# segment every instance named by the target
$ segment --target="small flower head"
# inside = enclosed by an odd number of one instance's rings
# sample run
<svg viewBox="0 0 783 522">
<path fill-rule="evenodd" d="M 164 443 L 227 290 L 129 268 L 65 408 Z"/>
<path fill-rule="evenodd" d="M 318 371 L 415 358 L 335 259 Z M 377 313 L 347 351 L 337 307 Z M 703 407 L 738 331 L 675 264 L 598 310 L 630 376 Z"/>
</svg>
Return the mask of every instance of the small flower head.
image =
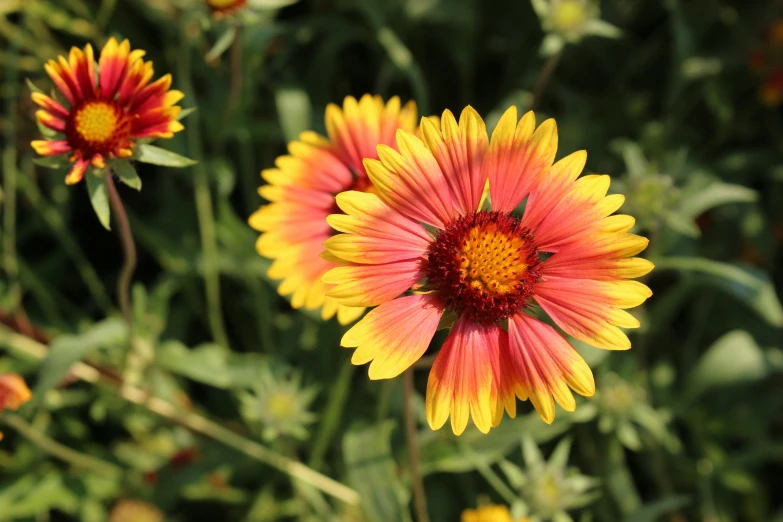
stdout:
<svg viewBox="0 0 783 522">
<path fill-rule="evenodd" d="M 330 103 L 326 110 L 327 138 L 308 131 L 301 134 L 300 139 L 289 144 L 289 155 L 277 158 L 275 168 L 262 171 L 262 177 L 268 182 L 258 192 L 271 203 L 263 206 L 249 218 L 249 225 L 262 233 L 256 244 L 258 254 L 275 260 L 269 270 L 269 277 L 282 280 L 278 290 L 281 295 L 290 295 L 293 308 L 320 309 L 322 318 L 327 319 L 336 315 L 339 323 L 348 324 L 361 316 L 364 308 L 344 306 L 326 295 L 332 286 L 321 281 L 323 275 L 335 265 L 334 260 L 319 257 L 323 243 L 334 234 L 326 221 L 327 215 L 341 211 L 335 202 L 335 195 L 346 190 L 369 192 L 374 190 L 361 161 L 365 158 L 378 158 L 376 148 L 380 143 L 395 147 L 395 133 L 399 128 L 411 132 L 416 128 L 417 111 L 413 102 L 402 105 L 397 96 L 385 103 L 379 96 L 364 95 L 359 101 L 349 95 L 341 107 Z"/>
<path fill-rule="evenodd" d="M 555 54 L 567 43 L 576 43 L 586 36 L 592 35 L 610 38 L 617 38 L 620 34 L 620 30 L 608 23 L 600 19 L 600 8 L 597 0 L 531 0 L 533 7 L 541 22 L 543 30 L 548 34 L 541 47 L 542 54 Z"/>
<path fill-rule="evenodd" d="M 213 17 L 217 19 L 232 15 L 244 8 L 247 3 L 247 0 L 205 0 L 207 6 L 212 13 Z"/>
<path fill-rule="evenodd" d="M 547 462 L 531 438 L 524 437 L 522 446 L 525 465 L 524 471 L 507 461 L 503 468 L 513 488 L 518 490 L 523 500 L 525 514 L 534 520 L 553 520 L 568 519 L 564 517 L 568 510 L 582 507 L 594 501 L 597 496 L 598 480 L 581 474 L 578 469 L 568 467 L 568 462 L 571 444 L 570 438 L 562 440 L 553 451 Z"/>
<path fill-rule="evenodd" d="M 32 400 L 32 395 L 23 378 L 17 374 L 9 373 L 7 374 L 0 374 L 0 413 L 4 410 L 10 410 L 15 411 L 23 404 Z M 2 432 L 0 432 L 0 441 L 3 437 Z"/>
<path fill-rule="evenodd" d="M 766 105 L 772 107 L 778 107 L 783 101 L 783 67 L 772 71 L 767 75 L 760 88 L 759 93 L 760 100 Z"/>
<path fill-rule="evenodd" d="M 461 516 L 461 522 L 527 522 L 527 519 L 524 519 L 515 521 L 512 517 L 508 507 L 500 505 L 484 505 L 474 509 L 468 509 L 464 511 Z"/>
<path fill-rule="evenodd" d="M 163 522 L 165 518 L 165 514 L 153 505 L 137 500 L 120 500 L 115 506 L 110 515 L 109 522 Z"/>
<path fill-rule="evenodd" d="M 613 433 L 624 446 L 632 450 L 640 450 L 647 440 L 663 445 L 672 450 L 680 448 L 680 441 L 666 428 L 671 416 L 667 411 L 653 409 L 645 387 L 638 383 L 626 380 L 614 373 L 608 373 L 599 379 L 599 391 L 595 399 L 599 414 L 599 430 L 604 433 Z"/>
<path fill-rule="evenodd" d="M 749 68 L 761 77 L 761 83 L 758 93 L 759 98 L 762 103 L 771 107 L 778 107 L 783 101 L 783 19 L 778 19 L 771 23 L 764 34 L 761 46 L 752 52 L 749 59 Z"/>
<path fill-rule="evenodd" d="M 315 420 L 315 416 L 307 409 L 318 393 L 315 388 L 301 388 L 301 375 L 295 372 L 279 372 L 275 374 L 272 370 L 267 368 L 261 375 L 253 393 L 245 393 L 240 397 L 242 415 L 249 421 L 253 423 L 260 423 L 264 438 L 271 440 L 281 435 L 288 436 L 298 439 L 304 439 L 308 437 L 307 427 Z"/>
<path fill-rule="evenodd" d="M 66 179 L 66 184 L 75 184 L 81 180 L 90 164 L 96 168 L 103 169 L 110 158 L 126 158 L 132 155 L 136 140 L 144 138 L 169 138 L 184 127 L 176 120 L 181 108 L 175 105 L 184 95 L 179 91 L 171 90 L 171 75 L 166 75 L 151 83 L 154 74 L 152 63 L 143 61 L 144 51 L 131 50 L 128 40 L 119 43 L 112 37 L 103 48 L 96 64 L 92 47 L 88 44 L 84 49 L 72 48 L 68 58 L 61 56 L 44 66 L 62 98 L 48 96 L 40 92 L 33 92 L 32 100 L 42 108 L 35 113 L 39 123 L 54 133 L 54 138 L 33 141 L 32 146 L 41 156 L 53 156 L 67 154 L 73 165 Z"/>
<path fill-rule="evenodd" d="M 649 273 L 653 264 L 634 256 L 647 246 L 647 239 L 628 233 L 635 223 L 631 216 L 611 215 L 624 203 L 623 195 L 608 195 L 609 175 L 580 176 L 587 157 L 583 150 L 552 164 L 558 143 L 555 122 L 549 119 L 537 128 L 532 111 L 518 121 L 514 106 L 500 119 L 490 141 L 482 118 L 469 106 L 457 121 L 450 111 L 444 112 L 440 126 L 423 118 L 421 138 L 402 130 L 397 132 L 397 149 L 380 144 L 377 159 L 363 162 L 375 192 L 348 191 L 336 196 L 337 205 L 345 214 L 332 214 L 327 220 L 338 233 L 324 242 L 329 256 L 343 263 L 324 274 L 323 282 L 334 286 L 327 295 L 345 306 L 377 306 L 343 336 L 342 346 L 356 348 L 352 360 L 356 364 L 369 363 L 370 379 L 394 378 L 415 362 L 427 349 L 444 316 L 457 318 L 430 371 L 426 402 L 427 420 L 437 430 L 450 418 L 454 434 L 462 433 L 471 417 L 482 433 L 499 424 L 505 410 L 513 417 L 516 413 L 516 399 L 530 400 L 545 422 L 553 422 L 556 403 L 569 412 L 577 406 L 571 391 L 588 397 L 596 391 L 590 368 L 559 331 L 539 318 L 545 312 L 561 331 L 598 348 L 627 350 L 631 343 L 621 328 L 638 328 L 639 322 L 624 310 L 642 304 L 652 293 L 644 284 L 630 280 Z M 484 200 L 488 182 L 490 207 Z M 522 216 L 515 210 L 525 201 Z"/>
</svg>

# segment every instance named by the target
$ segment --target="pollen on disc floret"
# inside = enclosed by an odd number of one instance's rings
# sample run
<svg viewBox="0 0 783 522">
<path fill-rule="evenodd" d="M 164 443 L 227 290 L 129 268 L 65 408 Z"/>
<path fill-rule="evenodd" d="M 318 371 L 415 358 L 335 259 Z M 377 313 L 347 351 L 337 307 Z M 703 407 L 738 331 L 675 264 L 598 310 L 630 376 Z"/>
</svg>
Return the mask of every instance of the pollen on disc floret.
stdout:
<svg viewBox="0 0 783 522">
<path fill-rule="evenodd" d="M 493 323 L 506 318 L 523 308 L 530 299 L 533 286 L 539 278 L 540 258 L 531 233 L 513 216 L 498 212 L 480 211 L 454 220 L 437 235 L 427 254 L 427 284 L 438 296 L 447 308 L 452 309 L 462 316 L 482 324 Z"/>
</svg>

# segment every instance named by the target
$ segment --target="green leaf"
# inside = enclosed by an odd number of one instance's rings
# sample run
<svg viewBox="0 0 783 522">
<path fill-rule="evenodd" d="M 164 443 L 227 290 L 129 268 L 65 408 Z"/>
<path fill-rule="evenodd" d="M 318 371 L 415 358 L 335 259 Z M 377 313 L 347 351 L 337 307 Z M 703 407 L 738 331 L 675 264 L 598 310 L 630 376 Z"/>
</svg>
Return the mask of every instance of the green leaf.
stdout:
<svg viewBox="0 0 783 522">
<path fill-rule="evenodd" d="M 193 160 L 161 148 L 148 144 L 137 144 L 135 149 L 133 158 L 139 162 L 163 166 L 176 167 L 185 167 L 195 165 L 197 162 Z"/>
<path fill-rule="evenodd" d="M 410 517 L 407 505 L 409 501 L 406 491 L 400 482 L 391 451 L 391 434 L 396 424 L 390 420 L 362 429 L 349 431 L 343 438 L 342 446 L 349 484 L 361 494 L 362 506 L 367 515 L 367 519 L 376 522 L 409 522 Z"/>
<path fill-rule="evenodd" d="M 142 186 L 142 182 L 131 162 L 125 159 L 111 161 L 110 166 L 113 171 L 124 184 L 136 190 L 140 191 Z"/>
<path fill-rule="evenodd" d="M 28 78 L 26 78 L 25 81 L 27 85 L 31 92 L 36 93 L 43 93 L 43 91 L 39 88 Z"/>
<path fill-rule="evenodd" d="M 68 154 L 60 154 L 62 155 L 50 156 L 36 157 L 32 160 L 34 164 L 47 168 L 60 169 L 68 167 L 72 164 L 71 163 L 68 158 Z"/>
<path fill-rule="evenodd" d="M 688 380 L 689 384 L 689 395 L 695 396 L 711 388 L 733 386 L 739 384 L 756 381 L 765 377 L 769 370 L 764 353 L 758 346 L 752 336 L 744 330 L 734 330 L 719 338 L 702 356 L 692 371 Z"/>
<path fill-rule="evenodd" d="M 36 118 L 35 122 L 39 131 L 43 137 L 51 139 L 57 138 L 58 132 L 46 126 L 42 123 Z"/>
<path fill-rule="evenodd" d="M 163 342 L 159 347 L 156 354 L 156 364 L 160 367 L 187 378 L 222 389 L 247 387 L 254 384 L 265 362 L 264 358 L 256 354 L 234 354 L 222 346 L 214 344 L 204 344 L 192 349 L 175 340 Z"/>
<path fill-rule="evenodd" d="M 43 397 L 44 393 L 58 384 L 66 375 L 72 365 L 82 359 L 91 352 L 99 348 L 112 346 L 124 343 L 127 339 L 127 328 L 123 320 L 116 318 L 110 318 L 94 324 L 83 334 L 75 335 L 65 334 L 54 339 L 50 346 L 50 350 L 39 371 L 37 384 L 33 393 L 34 397 Z"/>
<path fill-rule="evenodd" d="M 774 286 L 767 275 L 761 272 L 751 271 L 735 265 L 702 258 L 679 257 L 653 259 L 657 271 L 666 270 L 677 270 L 687 272 L 698 272 L 710 276 L 716 285 L 745 303 L 754 310 L 771 325 L 779 327 L 783 326 L 783 308 L 776 293 Z"/>
<path fill-rule="evenodd" d="M 724 183 L 715 183 L 707 187 L 685 197 L 680 203 L 679 214 L 686 216 L 690 218 L 695 218 L 702 214 L 706 211 L 718 206 L 731 203 L 748 203 L 758 201 L 758 194 L 756 191 L 740 185 Z"/>
<path fill-rule="evenodd" d="M 91 203 L 96 214 L 100 222 L 106 230 L 110 230 L 110 204 L 106 185 L 105 172 L 99 174 L 88 170 L 85 177 L 90 198 Z"/>
<path fill-rule="evenodd" d="M 212 62 L 218 58 L 229 48 L 236 38 L 237 32 L 236 27 L 231 26 L 221 35 L 205 56 L 205 61 L 209 63 Z"/>
<path fill-rule="evenodd" d="M 551 425 L 544 423 L 535 411 L 525 415 L 519 414 L 513 419 L 506 419 L 497 427 L 484 434 L 471 427 L 459 437 L 448 435 L 426 438 L 422 435 L 421 447 L 422 451 L 422 474 L 438 472 L 460 473 L 476 469 L 476 462 L 480 461 L 489 465 L 502 459 L 520 445 L 520 434 L 524 433 L 530 436 L 534 442 L 540 444 L 548 441 L 568 431 L 575 422 L 583 422 L 590 419 L 583 419 L 577 415 L 589 405 L 578 406 L 576 413 L 567 415 L 557 415 Z M 466 460 L 464 452 L 459 445 L 468 445 L 475 458 Z"/>
<path fill-rule="evenodd" d="M 607 38 L 611 38 L 614 39 L 622 37 L 622 31 L 617 27 L 601 19 L 591 19 L 586 22 L 584 26 L 584 30 L 586 34 Z"/>
<path fill-rule="evenodd" d="M 664 515 L 687 505 L 690 503 L 690 497 L 686 495 L 679 495 L 666 498 L 641 506 L 624 518 L 622 522 L 656 522 L 662 519 Z"/>
<path fill-rule="evenodd" d="M 284 135 L 287 141 L 293 141 L 299 137 L 300 133 L 310 128 L 311 124 L 311 106 L 309 98 L 307 94 L 303 89 L 291 88 L 278 89 L 275 93 L 275 100 L 281 127 Z"/>
<path fill-rule="evenodd" d="M 182 120 L 197 110 L 197 107 L 192 107 L 188 108 L 182 109 L 176 118 L 177 122 Z"/>
<path fill-rule="evenodd" d="M 296 3 L 300 0 L 249 0 L 248 4 L 252 7 L 258 9 L 279 9 Z"/>
</svg>

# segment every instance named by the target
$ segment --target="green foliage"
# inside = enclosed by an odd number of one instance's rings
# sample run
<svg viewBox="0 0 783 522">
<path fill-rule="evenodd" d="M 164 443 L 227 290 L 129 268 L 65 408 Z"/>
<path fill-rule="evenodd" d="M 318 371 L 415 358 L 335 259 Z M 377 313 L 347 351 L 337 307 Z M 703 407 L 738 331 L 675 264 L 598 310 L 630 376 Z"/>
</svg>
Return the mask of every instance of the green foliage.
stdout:
<svg viewBox="0 0 783 522">
<path fill-rule="evenodd" d="M 763 104 L 758 95 L 765 77 L 747 65 L 754 51 L 766 44 L 769 22 L 783 16 L 778 2 L 654 0 L 248 0 L 245 9 L 216 20 L 201 0 L 0 0 L 0 373 L 20 373 L 32 388 L 35 399 L 17 412 L 0 412 L 0 521 L 107 521 L 121 500 L 136 499 L 157 507 L 169 521 L 272 522 L 395 522 L 415 520 L 401 378 L 374 382 L 339 344 L 346 327 L 321 319 L 319 310 L 294 310 L 267 273 L 272 261 L 257 255 L 247 218 L 261 205 L 260 177 L 305 129 L 325 134 L 324 109 L 348 95 L 377 94 L 415 100 L 421 116 L 474 105 L 491 131 L 508 105 L 558 122 L 558 158 L 580 149 L 588 150 L 587 171 L 612 175 L 611 191 L 626 196 L 621 212 L 637 219 L 633 232 L 651 239 L 645 256 L 658 266 L 645 280 L 655 293 L 645 306 L 630 311 L 643 325 L 629 334 L 634 348 L 627 352 L 605 352 L 570 339 L 594 371 L 597 396 L 577 399 L 576 412 L 559 411 L 549 426 L 525 402 L 486 435 L 471 426 L 458 439 L 446 428 L 432 433 L 423 418 L 427 368 L 416 368 L 412 406 L 431 522 L 458 522 L 462 510 L 483 503 L 503 504 L 532 521 L 637 522 L 698 520 L 749 522 L 783 521 L 781 417 L 783 237 L 783 129 L 780 108 Z M 136 142 L 131 159 L 107 159 L 107 169 L 87 169 L 84 185 L 64 186 L 72 154 L 38 158 L 29 143 L 55 134 L 36 120 L 29 92 L 46 93 L 63 103 L 43 69 L 47 61 L 90 42 L 97 51 L 108 37 L 127 38 L 155 64 L 155 79 L 170 72 L 174 88 L 185 93 L 179 117 L 185 128 L 171 139 Z M 131 296 L 133 328 L 120 319 L 115 288 L 123 260 L 117 236 L 107 233 L 111 218 L 107 176 L 113 176 L 129 217 L 139 257 Z M 446 315 L 440 326 L 445 330 L 457 318 Z"/>
</svg>

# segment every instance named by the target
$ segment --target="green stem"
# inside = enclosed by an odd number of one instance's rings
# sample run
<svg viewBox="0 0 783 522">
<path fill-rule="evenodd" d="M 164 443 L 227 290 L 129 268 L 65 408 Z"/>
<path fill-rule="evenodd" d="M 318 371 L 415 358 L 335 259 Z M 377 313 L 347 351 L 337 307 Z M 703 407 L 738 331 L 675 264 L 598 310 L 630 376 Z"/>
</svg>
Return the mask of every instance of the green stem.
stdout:
<svg viewBox="0 0 783 522">
<path fill-rule="evenodd" d="M 545 92 L 547 86 L 551 77 L 558 65 L 562 52 L 562 50 L 550 56 L 544 64 L 535 84 L 532 95 L 531 108 L 532 110 L 539 103 Z"/>
<path fill-rule="evenodd" d="M 191 157 L 198 162 L 194 167 L 194 186 L 197 214 L 201 240 L 209 327 L 215 342 L 226 347 L 229 345 L 224 322 L 221 311 L 221 293 L 219 275 L 217 237 L 214 219 L 213 206 L 208 177 L 203 161 L 199 116 L 196 111 L 191 117 L 187 126 L 188 151 Z M 192 104 L 198 104 L 192 84 L 190 61 L 190 49 L 187 35 L 183 34 L 179 65 L 180 79 L 183 91 Z"/>
<path fill-rule="evenodd" d="M 123 264 L 117 284 L 117 290 L 120 309 L 129 328 L 129 334 L 132 338 L 131 330 L 133 321 L 130 293 L 130 288 L 137 261 L 137 255 L 136 248 L 126 211 L 117 190 L 111 173 L 107 173 L 105 177 L 108 194 L 113 213 L 118 224 L 118 231 L 120 238 L 124 257 Z"/>
<path fill-rule="evenodd" d="M 36 429 L 27 423 L 18 415 L 7 413 L 0 418 L 6 424 L 14 429 L 31 442 L 44 451 L 76 467 L 87 469 L 108 476 L 118 476 L 123 474 L 123 469 L 118 466 L 79 452 L 61 444 Z"/>
<path fill-rule="evenodd" d="M 322 474 L 299 462 L 271 450 L 226 428 L 220 424 L 195 413 L 184 410 L 135 386 L 119 386 L 115 381 L 107 379 L 99 369 L 78 361 L 70 369 L 70 374 L 84 381 L 105 387 L 118 394 L 122 399 L 142 407 L 175 424 L 183 426 L 191 431 L 216 440 L 284 473 L 294 479 L 310 485 L 339 500 L 352 505 L 358 505 L 361 499 L 356 491 Z M 16 333 L 4 326 L 0 325 L 0 345 L 15 353 L 39 360 L 46 358 L 49 351 L 47 347 L 32 339 Z"/>
<path fill-rule="evenodd" d="M 309 462 L 310 466 L 316 469 L 320 469 L 323 464 L 324 457 L 331 441 L 339 426 L 341 414 L 344 410 L 345 403 L 349 395 L 351 380 L 356 367 L 348 360 L 346 360 L 334 384 L 331 388 L 331 391 L 318 434 L 312 447 L 313 448 Z"/>
<path fill-rule="evenodd" d="M 404 389 L 403 408 L 406 438 L 408 448 L 411 477 L 415 509 L 418 522 L 429 522 L 429 517 L 427 508 L 426 495 L 422 476 L 420 470 L 420 453 L 417 441 L 417 433 L 413 410 L 412 399 L 414 391 L 414 369 L 410 368 L 404 372 Z"/>
</svg>

